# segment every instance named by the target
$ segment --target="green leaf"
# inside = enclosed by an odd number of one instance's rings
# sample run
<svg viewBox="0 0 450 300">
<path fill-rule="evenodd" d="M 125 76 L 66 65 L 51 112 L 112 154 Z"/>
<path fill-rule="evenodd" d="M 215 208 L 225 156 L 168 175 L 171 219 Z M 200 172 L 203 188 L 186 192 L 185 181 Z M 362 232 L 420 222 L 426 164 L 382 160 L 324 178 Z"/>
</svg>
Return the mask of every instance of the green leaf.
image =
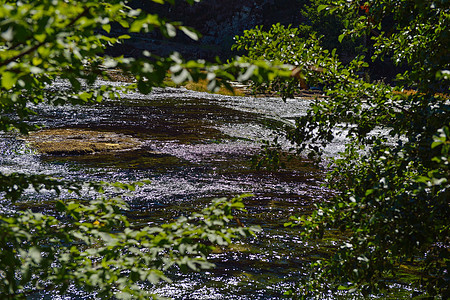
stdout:
<svg viewBox="0 0 450 300">
<path fill-rule="evenodd" d="M 366 189 L 365 196 L 368 196 L 372 194 L 373 192 L 374 194 L 374 189 L 368 189 L 367 191 Z"/>
<path fill-rule="evenodd" d="M 42 259 L 41 252 L 37 247 L 33 247 L 31 248 L 30 248 L 28 253 L 32 259 L 36 264 L 40 263 Z"/>
<path fill-rule="evenodd" d="M 18 78 L 18 76 L 14 73 L 6 71 L 1 74 L 1 81 L 2 87 L 6 89 L 7 90 L 11 89 L 16 83 Z"/>
<path fill-rule="evenodd" d="M 103 25 L 102 26 L 103 30 L 104 30 L 108 33 L 110 33 L 111 27 L 112 26 L 108 23 Z"/>
<path fill-rule="evenodd" d="M 187 266 L 192 270 L 197 271 L 198 269 L 196 265 L 192 260 L 188 260 L 187 262 Z"/>
<path fill-rule="evenodd" d="M 168 36 L 171 37 L 175 37 L 176 35 L 176 28 L 170 23 L 166 23 L 165 26 L 167 33 Z"/>
<path fill-rule="evenodd" d="M 140 32 L 144 24 L 147 24 L 146 19 L 138 19 L 140 20 L 135 20 L 131 25 L 129 31 L 132 33 L 136 32 Z"/>
<path fill-rule="evenodd" d="M 180 29 L 185 34 L 190 38 L 193 40 L 197 41 L 199 39 L 199 35 L 194 31 L 184 26 L 181 26 Z"/>
<path fill-rule="evenodd" d="M 2 33 L 1 34 L 0 36 L 5 40 L 9 42 L 11 42 L 14 38 L 14 32 L 12 27 L 9 27 L 7 30 Z"/>
<path fill-rule="evenodd" d="M 172 79 L 175 84 L 180 84 L 188 80 L 191 80 L 189 72 L 187 70 L 183 69 L 182 71 L 177 74 L 172 74 Z"/>
<path fill-rule="evenodd" d="M 253 74 L 257 68 L 257 67 L 253 65 L 249 67 L 244 74 L 240 75 L 238 78 L 239 81 L 247 81 Z"/>
<path fill-rule="evenodd" d="M 439 80 L 450 80 L 450 70 L 439 70 L 436 74 L 436 78 Z"/>
<path fill-rule="evenodd" d="M 329 5 L 319 5 L 317 8 L 317 12 L 321 12 L 322 10 L 329 9 Z"/>
</svg>

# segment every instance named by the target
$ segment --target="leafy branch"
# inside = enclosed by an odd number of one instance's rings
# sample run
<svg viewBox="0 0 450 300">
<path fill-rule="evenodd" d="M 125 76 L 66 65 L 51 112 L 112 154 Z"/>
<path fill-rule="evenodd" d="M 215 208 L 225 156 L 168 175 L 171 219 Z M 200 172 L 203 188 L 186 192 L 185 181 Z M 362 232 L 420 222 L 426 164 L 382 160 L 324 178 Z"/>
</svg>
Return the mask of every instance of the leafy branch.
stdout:
<svg viewBox="0 0 450 300">
<path fill-rule="evenodd" d="M 16 61 L 25 56 L 35 51 L 40 47 L 44 45 L 49 41 L 45 40 L 41 42 L 40 42 L 32 47 L 20 53 L 15 56 L 8 59 L 3 62 L 0 62 L 0 67 L 7 65 L 12 62 Z M 83 11 L 77 16 L 73 19 L 67 24 L 67 28 L 72 26 L 80 19 L 85 16 L 89 13 L 89 7 L 85 7 Z M 11 49 L 9 50 L 11 50 L 15 48 L 20 45 L 17 45 Z"/>
</svg>

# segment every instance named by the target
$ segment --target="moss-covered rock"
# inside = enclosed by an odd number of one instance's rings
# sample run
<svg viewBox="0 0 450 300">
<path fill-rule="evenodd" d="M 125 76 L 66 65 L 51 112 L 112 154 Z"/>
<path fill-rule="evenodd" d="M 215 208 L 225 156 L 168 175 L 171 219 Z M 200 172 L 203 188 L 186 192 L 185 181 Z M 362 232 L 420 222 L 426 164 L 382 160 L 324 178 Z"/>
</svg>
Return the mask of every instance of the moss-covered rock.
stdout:
<svg viewBox="0 0 450 300">
<path fill-rule="evenodd" d="M 53 155 L 80 155 L 97 153 L 101 152 L 120 151 L 133 150 L 141 147 L 142 143 L 137 139 L 127 135 L 119 133 L 77 129 L 48 129 L 39 131 L 30 134 L 27 138 L 31 145 L 37 149 L 41 153 Z"/>
</svg>

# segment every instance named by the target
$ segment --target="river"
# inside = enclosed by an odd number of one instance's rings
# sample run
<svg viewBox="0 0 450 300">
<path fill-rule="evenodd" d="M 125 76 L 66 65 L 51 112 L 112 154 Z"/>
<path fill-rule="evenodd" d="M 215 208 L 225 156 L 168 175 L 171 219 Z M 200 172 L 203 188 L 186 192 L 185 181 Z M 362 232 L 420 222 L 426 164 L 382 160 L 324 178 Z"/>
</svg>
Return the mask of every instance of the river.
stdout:
<svg viewBox="0 0 450 300">
<path fill-rule="evenodd" d="M 36 153 L 25 140 L 4 134 L 0 140 L 0 148 L 3 153 L 0 162 L 0 171 L 4 173 L 19 171 L 34 174 L 44 174 L 79 181 L 117 181 L 128 182 L 150 178 L 152 183 L 139 188 L 134 194 L 124 196 L 131 207 L 130 217 L 136 222 L 150 224 L 169 222 L 181 214 L 199 210 L 215 197 L 228 197 L 251 192 L 254 196 L 244 200 L 248 213 L 239 216 L 245 225 L 259 225 L 261 229 L 254 238 L 239 242 L 228 251 L 210 255 L 217 267 L 201 274 L 191 273 L 185 274 L 174 271 L 168 275 L 174 280 L 172 284 L 163 283 L 152 288 L 158 295 L 180 299 L 282 299 L 285 291 L 296 287 L 297 283 L 308 276 L 308 264 L 319 257 L 337 242 L 337 236 L 317 243 L 302 241 L 298 236 L 298 230 L 283 227 L 291 215 L 311 213 L 314 203 L 326 200 L 332 192 L 322 187 L 325 168 L 300 159 L 290 160 L 286 168 L 275 171 L 254 170 L 251 166 L 251 159 L 260 149 L 262 140 L 271 139 L 282 126 L 293 123 L 293 118 L 305 113 L 311 100 L 295 99 L 284 101 L 279 98 L 234 97 L 195 92 L 184 89 L 156 89 L 149 95 L 133 93 L 123 95 L 121 100 L 106 100 L 99 104 L 83 106 L 66 105 L 57 107 L 41 106 L 35 107 L 38 113 L 30 122 L 50 128 L 86 129 L 118 133 L 138 139 L 143 144 L 139 149 L 86 155 L 48 155 Z M 38 211 L 47 211 L 46 202 L 54 196 L 51 192 L 38 194 L 27 192 L 21 206 Z M 342 141 L 338 140 L 327 149 L 330 156 L 342 149 Z M 89 299 L 92 297 L 75 290 L 68 298 Z M 49 294 L 38 294 L 34 299 L 63 299 Z M 329 291 L 329 299 L 342 297 Z M 281 139 L 286 150 L 290 145 Z"/>
</svg>

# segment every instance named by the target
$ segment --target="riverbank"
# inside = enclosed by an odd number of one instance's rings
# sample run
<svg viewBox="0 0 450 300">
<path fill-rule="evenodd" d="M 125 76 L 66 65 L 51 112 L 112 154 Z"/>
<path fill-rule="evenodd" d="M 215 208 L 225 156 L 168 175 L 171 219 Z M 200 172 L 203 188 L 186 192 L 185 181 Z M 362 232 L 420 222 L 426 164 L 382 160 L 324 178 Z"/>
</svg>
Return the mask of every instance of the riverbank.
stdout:
<svg viewBox="0 0 450 300">
<path fill-rule="evenodd" d="M 231 90 L 223 86 L 220 87 L 218 91 L 214 92 L 210 91 L 207 86 L 208 85 L 206 80 L 200 80 L 197 82 L 188 82 L 181 84 L 177 84 L 172 81 L 169 74 L 164 81 L 162 87 L 167 87 L 178 88 L 183 87 L 189 90 L 199 92 L 203 92 L 228 96 L 249 97 L 257 97 L 261 98 L 268 97 L 276 97 L 278 96 L 276 92 L 256 93 L 252 90 L 250 84 L 245 84 L 238 82 L 230 82 Z M 294 98 L 301 98 L 311 100 L 318 98 L 326 98 L 327 96 L 320 89 L 304 89 L 294 95 Z M 118 70 L 108 70 L 108 75 L 111 81 L 128 83 L 132 83 L 136 80 L 129 74 L 124 74 Z"/>
</svg>

